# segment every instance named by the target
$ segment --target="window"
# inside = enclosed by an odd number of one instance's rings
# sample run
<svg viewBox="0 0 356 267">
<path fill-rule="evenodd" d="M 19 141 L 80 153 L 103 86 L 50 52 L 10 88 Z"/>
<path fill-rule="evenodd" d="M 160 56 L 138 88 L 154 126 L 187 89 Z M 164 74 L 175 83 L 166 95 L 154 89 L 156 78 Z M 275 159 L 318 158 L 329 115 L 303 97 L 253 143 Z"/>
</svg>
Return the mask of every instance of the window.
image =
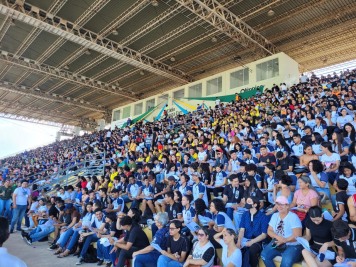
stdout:
<svg viewBox="0 0 356 267">
<path fill-rule="evenodd" d="M 222 92 L 222 77 L 220 77 L 207 81 L 207 95 L 210 95 L 215 94 L 221 92 Z"/>
<path fill-rule="evenodd" d="M 137 103 L 139 104 L 135 104 L 134 109 L 134 113 L 135 117 L 137 115 L 139 115 L 143 113 L 143 103 Z"/>
<path fill-rule="evenodd" d="M 233 72 L 230 75 L 230 89 L 235 88 L 241 86 L 247 85 L 249 82 L 249 68 L 244 68 L 244 69 Z"/>
<path fill-rule="evenodd" d="M 184 98 L 184 89 L 180 89 L 180 90 L 173 92 L 173 98 L 175 99 L 179 99 Z"/>
<path fill-rule="evenodd" d="M 115 121 L 120 120 L 121 110 L 115 110 L 113 116 L 113 121 Z"/>
<path fill-rule="evenodd" d="M 146 104 L 146 113 L 151 107 L 152 109 L 155 105 L 155 99 L 151 99 L 147 101 Z"/>
<path fill-rule="evenodd" d="M 189 96 L 190 97 L 202 97 L 202 84 L 200 84 L 202 83 L 191 86 L 188 88 Z"/>
<path fill-rule="evenodd" d="M 256 81 L 260 81 L 268 79 L 279 76 L 279 63 L 278 58 L 276 58 L 256 65 Z"/>
<path fill-rule="evenodd" d="M 126 106 L 128 107 L 124 107 L 123 110 L 123 117 L 122 118 L 124 119 L 130 117 L 131 110 L 131 106 Z"/>
</svg>

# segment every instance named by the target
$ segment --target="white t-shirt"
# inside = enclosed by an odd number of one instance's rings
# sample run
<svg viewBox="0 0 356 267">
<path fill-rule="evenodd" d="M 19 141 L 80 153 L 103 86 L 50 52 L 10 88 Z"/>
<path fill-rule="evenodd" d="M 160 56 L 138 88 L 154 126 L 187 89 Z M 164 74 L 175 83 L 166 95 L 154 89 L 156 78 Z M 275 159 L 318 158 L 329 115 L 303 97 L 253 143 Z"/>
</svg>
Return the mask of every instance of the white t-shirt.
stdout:
<svg viewBox="0 0 356 267">
<path fill-rule="evenodd" d="M 229 257 L 227 256 L 228 252 L 228 248 L 224 241 L 221 238 L 220 242 L 219 242 L 222 247 L 222 262 L 224 267 L 225 267 L 230 263 L 237 267 L 241 267 L 242 263 L 242 255 L 240 249 L 236 248 L 235 250 Z"/>
<path fill-rule="evenodd" d="M 0 266 L 4 266 L 19 267 L 27 267 L 26 263 L 21 260 L 18 258 L 8 253 L 7 248 L 1 247 L 0 248 Z"/>
<path fill-rule="evenodd" d="M 30 195 L 31 194 L 30 189 L 21 187 L 19 187 L 15 189 L 14 193 L 16 196 L 16 205 L 27 205 L 27 202 L 28 198 Z"/>
<path fill-rule="evenodd" d="M 301 143 L 297 145 L 293 145 L 291 148 L 294 155 L 298 157 L 302 156 L 304 153 L 304 148 L 302 143 Z"/>
<path fill-rule="evenodd" d="M 198 159 L 201 161 L 205 160 L 205 159 L 207 155 L 205 151 L 201 152 L 199 152 L 198 155 Z"/>
<path fill-rule="evenodd" d="M 345 124 L 349 122 L 352 122 L 353 120 L 353 118 L 349 115 L 344 116 L 346 117 L 340 116 L 337 118 L 337 123 L 339 123 L 341 128 L 344 127 Z"/>
<path fill-rule="evenodd" d="M 336 153 L 331 153 L 333 154 L 329 156 L 325 154 L 324 153 L 321 157 L 320 155 L 320 161 L 328 168 L 330 168 L 331 164 L 336 164 L 336 162 L 341 160 L 340 155 Z"/>
<path fill-rule="evenodd" d="M 268 225 L 272 227 L 274 232 L 278 235 L 282 236 L 286 238 L 290 237 L 293 233 L 293 229 L 298 228 L 302 228 L 302 225 L 300 220 L 296 214 L 289 211 L 287 215 L 282 221 L 278 213 L 273 214 Z M 298 244 L 298 242 L 288 242 L 287 245 L 294 245 Z M 283 223 L 280 222 L 283 221 Z"/>
</svg>

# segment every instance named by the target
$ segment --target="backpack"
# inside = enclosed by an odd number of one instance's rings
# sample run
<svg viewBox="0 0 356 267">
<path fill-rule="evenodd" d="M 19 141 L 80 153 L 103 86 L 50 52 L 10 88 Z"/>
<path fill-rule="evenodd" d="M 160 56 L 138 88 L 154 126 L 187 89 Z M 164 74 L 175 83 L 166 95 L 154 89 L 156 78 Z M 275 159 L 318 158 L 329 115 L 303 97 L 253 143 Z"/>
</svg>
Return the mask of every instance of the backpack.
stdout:
<svg viewBox="0 0 356 267">
<path fill-rule="evenodd" d="M 94 263 L 98 262 L 97 256 L 97 252 L 95 248 L 92 246 L 94 245 L 90 245 L 87 252 L 84 257 L 83 260 L 86 263 Z"/>
</svg>

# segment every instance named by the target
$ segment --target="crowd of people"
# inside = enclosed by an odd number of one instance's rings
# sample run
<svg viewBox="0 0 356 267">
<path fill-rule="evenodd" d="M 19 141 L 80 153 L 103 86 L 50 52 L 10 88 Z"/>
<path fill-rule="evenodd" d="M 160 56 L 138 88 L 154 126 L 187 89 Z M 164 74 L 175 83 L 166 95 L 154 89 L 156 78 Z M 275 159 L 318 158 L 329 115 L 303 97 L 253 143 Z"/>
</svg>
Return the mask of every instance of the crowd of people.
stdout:
<svg viewBox="0 0 356 267">
<path fill-rule="evenodd" d="M 96 132 L 56 143 L 17 155 L 1 161 L 0 213 L 10 221 L 10 233 L 18 231 L 28 244 L 44 240 L 53 232 L 55 237 L 49 248 L 59 259 L 72 255 L 78 256 L 77 265 L 94 261 L 101 265 L 122 267 L 130 263 L 134 267 L 180 267 L 195 266 L 258 267 L 259 255 L 266 267 L 273 267 L 275 256 L 282 256 L 281 267 L 288 267 L 304 259 L 308 266 L 331 266 L 336 263 L 356 266 L 356 197 L 356 177 L 355 173 L 356 155 L 356 69 L 319 77 L 313 74 L 308 78 L 302 76 L 301 83 L 287 87 L 284 83 L 265 90 L 248 99 L 238 97 L 230 103 L 223 103 L 218 98 L 213 107 L 201 105 L 193 112 L 152 122 L 139 122 L 132 125 L 130 119 L 124 128 Z M 78 166 L 85 156 L 104 154 L 105 173 L 101 176 L 78 176 L 74 185 L 53 187 L 56 192 L 53 196 L 41 189 L 53 179 L 61 168 Z M 20 226 L 25 217 L 27 229 Z M 147 235 L 147 230 L 152 234 L 152 242 Z M 96 241 L 96 250 L 91 246 Z M 217 249 L 221 249 L 220 258 Z"/>
</svg>

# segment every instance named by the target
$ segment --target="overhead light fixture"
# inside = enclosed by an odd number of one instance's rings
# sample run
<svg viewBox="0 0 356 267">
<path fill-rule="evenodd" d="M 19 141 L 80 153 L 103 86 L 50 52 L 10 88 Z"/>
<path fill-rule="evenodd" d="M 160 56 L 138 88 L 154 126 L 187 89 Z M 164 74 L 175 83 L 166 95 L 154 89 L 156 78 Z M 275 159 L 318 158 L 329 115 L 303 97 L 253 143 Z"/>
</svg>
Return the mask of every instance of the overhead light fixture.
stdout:
<svg viewBox="0 0 356 267">
<path fill-rule="evenodd" d="M 213 37 L 211 40 L 212 43 L 216 43 L 218 41 L 216 37 Z"/>
<path fill-rule="evenodd" d="M 145 73 L 142 69 L 140 72 L 140 76 L 141 74 L 142 76 L 146 74 Z"/>
<path fill-rule="evenodd" d="M 86 55 L 91 55 L 91 53 L 90 49 L 87 49 L 85 52 Z"/>
<path fill-rule="evenodd" d="M 170 59 L 171 62 L 175 62 L 176 60 L 174 56 L 173 55 Z"/>
<path fill-rule="evenodd" d="M 117 36 L 118 34 L 117 28 L 116 30 L 115 28 L 112 32 L 113 35 Z"/>
<path fill-rule="evenodd" d="M 273 16 L 275 13 L 272 9 L 268 11 L 267 14 L 269 16 Z"/>
<path fill-rule="evenodd" d="M 156 0 L 151 0 L 152 7 L 153 6 L 155 7 L 159 5 L 158 1 Z"/>
</svg>

